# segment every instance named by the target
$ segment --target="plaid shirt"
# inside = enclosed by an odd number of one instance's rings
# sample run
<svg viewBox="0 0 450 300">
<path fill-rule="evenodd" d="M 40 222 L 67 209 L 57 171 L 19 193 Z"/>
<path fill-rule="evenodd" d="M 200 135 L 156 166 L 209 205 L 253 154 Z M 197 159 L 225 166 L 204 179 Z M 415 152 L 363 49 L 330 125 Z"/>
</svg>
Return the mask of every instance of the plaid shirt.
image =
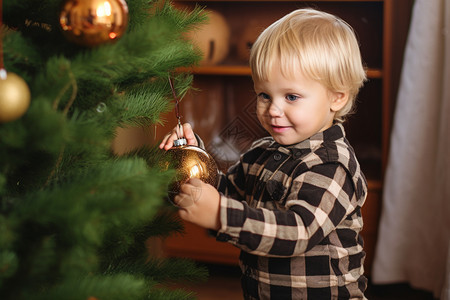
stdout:
<svg viewBox="0 0 450 300">
<path fill-rule="evenodd" d="M 295 145 L 285 146 L 278 144 L 270 137 L 261 139 L 254 143 L 251 149 L 241 156 L 241 160 L 229 170 L 226 175 L 222 175 L 218 189 L 222 193 L 220 217 L 222 226 L 217 235 L 217 240 L 230 242 L 241 249 L 240 262 L 242 273 L 242 288 L 246 299 L 363 299 L 367 281 L 363 274 L 364 251 L 362 238 L 359 234 L 363 225 L 361 209 L 367 194 L 367 184 L 353 150 L 345 137 L 344 127 L 337 123 L 327 130 L 316 134 L 310 138 Z"/>
</svg>

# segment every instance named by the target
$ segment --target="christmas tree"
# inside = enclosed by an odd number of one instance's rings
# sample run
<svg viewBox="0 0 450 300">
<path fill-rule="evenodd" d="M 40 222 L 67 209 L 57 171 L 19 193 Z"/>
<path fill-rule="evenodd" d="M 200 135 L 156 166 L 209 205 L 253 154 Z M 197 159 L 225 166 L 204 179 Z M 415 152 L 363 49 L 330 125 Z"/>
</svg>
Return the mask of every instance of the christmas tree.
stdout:
<svg viewBox="0 0 450 300">
<path fill-rule="evenodd" d="M 151 145 L 119 156 L 111 149 L 118 127 L 148 127 L 162 122 L 160 115 L 173 109 L 173 100 L 168 77 L 172 78 L 178 95 L 185 93 L 191 85 L 192 77 L 175 71 L 180 67 L 192 65 L 200 59 L 199 54 L 182 36 L 203 19 L 200 9 L 189 12 L 176 10 L 172 4 L 139 0 L 116 0 L 100 1 L 108 14 L 117 14 L 112 4 L 121 5 L 123 15 L 119 21 L 126 27 L 122 35 L 104 28 L 83 27 L 82 35 L 93 29 L 97 35 L 106 34 L 116 42 L 88 40 L 83 46 L 64 35 L 61 14 L 69 13 L 72 24 L 87 21 L 92 26 L 96 21 L 84 19 L 78 14 L 77 7 L 63 8 L 62 0 L 29 0 L 25 1 L 3 0 L 1 41 L 3 50 L 2 63 L 8 74 L 15 73 L 27 83 L 31 96 L 29 107 L 23 115 L 12 120 L 0 121 L 0 299 L 185 299 L 193 296 L 187 291 L 170 289 L 163 283 L 180 279 L 205 277 L 205 271 L 189 261 L 165 260 L 150 256 L 147 242 L 150 237 L 163 237 L 181 230 L 180 223 L 175 221 L 166 204 L 167 184 L 173 176 L 173 171 L 161 171 L 158 166 L 162 153 Z M 70 1 L 77 5 L 95 5 L 99 0 Z M 71 35 L 81 35 L 73 29 Z"/>
</svg>

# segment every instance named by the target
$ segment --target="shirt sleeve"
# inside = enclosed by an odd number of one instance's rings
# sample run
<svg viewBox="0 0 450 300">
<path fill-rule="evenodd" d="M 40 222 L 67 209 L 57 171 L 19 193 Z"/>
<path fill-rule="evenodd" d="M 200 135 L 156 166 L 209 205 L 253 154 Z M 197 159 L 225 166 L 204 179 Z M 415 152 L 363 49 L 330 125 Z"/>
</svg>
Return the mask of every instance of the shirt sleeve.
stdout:
<svg viewBox="0 0 450 300">
<path fill-rule="evenodd" d="M 333 231 L 350 215 L 359 207 L 355 194 L 355 190 L 352 179 L 342 165 L 335 163 L 318 165 L 294 178 L 283 209 L 273 210 L 262 208 L 251 208 L 245 201 L 240 201 L 221 195 L 221 228 L 218 235 L 218 240 L 227 241 L 247 252 L 262 256 L 288 257 L 301 254 L 318 244 Z M 356 227 L 362 227 L 362 224 L 355 224 Z"/>
</svg>

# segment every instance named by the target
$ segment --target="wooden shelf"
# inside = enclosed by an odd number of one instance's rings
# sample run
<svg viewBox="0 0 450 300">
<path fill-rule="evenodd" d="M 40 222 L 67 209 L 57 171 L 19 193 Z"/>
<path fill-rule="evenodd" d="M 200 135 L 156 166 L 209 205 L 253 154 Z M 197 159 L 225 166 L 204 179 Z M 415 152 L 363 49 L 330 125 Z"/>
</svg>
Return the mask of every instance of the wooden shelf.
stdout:
<svg viewBox="0 0 450 300">
<path fill-rule="evenodd" d="M 195 75 L 218 75 L 241 76 L 251 76 L 251 72 L 249 67 L 241 65 L 214 65 L 212 66 L 205 66 L 186 68 L 181 68 L 180 71 L 183 72 L 187 72 L 191 73 Z"/>
<path fill-rule="evenodd" d="M 179 71 L 182 72 L 187 72 L 191 73 L 195 75 L 218 75 L 241 76 L 251 76 L 251 71 L 250 67 L 242 65 L 212 65 L 210 66 L 205 66 L 185 68 L 180 68 Z M 382 78 L 383 74 L 382 69 L 368 69 L 367 74 L 368 78 L 372 78 L 373 79 L 378 78 Z"/>
</svg>

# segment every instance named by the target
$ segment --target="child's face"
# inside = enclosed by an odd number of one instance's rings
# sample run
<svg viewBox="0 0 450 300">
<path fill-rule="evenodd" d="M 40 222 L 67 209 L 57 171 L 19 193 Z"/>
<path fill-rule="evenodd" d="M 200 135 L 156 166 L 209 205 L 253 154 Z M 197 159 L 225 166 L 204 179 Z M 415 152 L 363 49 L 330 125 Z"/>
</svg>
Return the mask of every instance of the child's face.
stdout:
<svg viewBox="0 0 450 300">
<path fill-rule="evenodd" d="M 279 144 L 286 145 L 291 145 L 302 141 L 317 133 L 325 130 L 332 126 L 334 116 L 336 111 L 345 104 L 348 95 L 341 93 L 333 93 L 329 91 L 319 82 L 309 79 L 299 72 L 293 78 L 287 78 L 283 76 L 279 67 L 275 66 L 270 74 L 270 78 L 266 81 L 255 81 L 254 86 L 257 97 L 257 115 L 259 120 L 262 125 Z"/>
</svg>

